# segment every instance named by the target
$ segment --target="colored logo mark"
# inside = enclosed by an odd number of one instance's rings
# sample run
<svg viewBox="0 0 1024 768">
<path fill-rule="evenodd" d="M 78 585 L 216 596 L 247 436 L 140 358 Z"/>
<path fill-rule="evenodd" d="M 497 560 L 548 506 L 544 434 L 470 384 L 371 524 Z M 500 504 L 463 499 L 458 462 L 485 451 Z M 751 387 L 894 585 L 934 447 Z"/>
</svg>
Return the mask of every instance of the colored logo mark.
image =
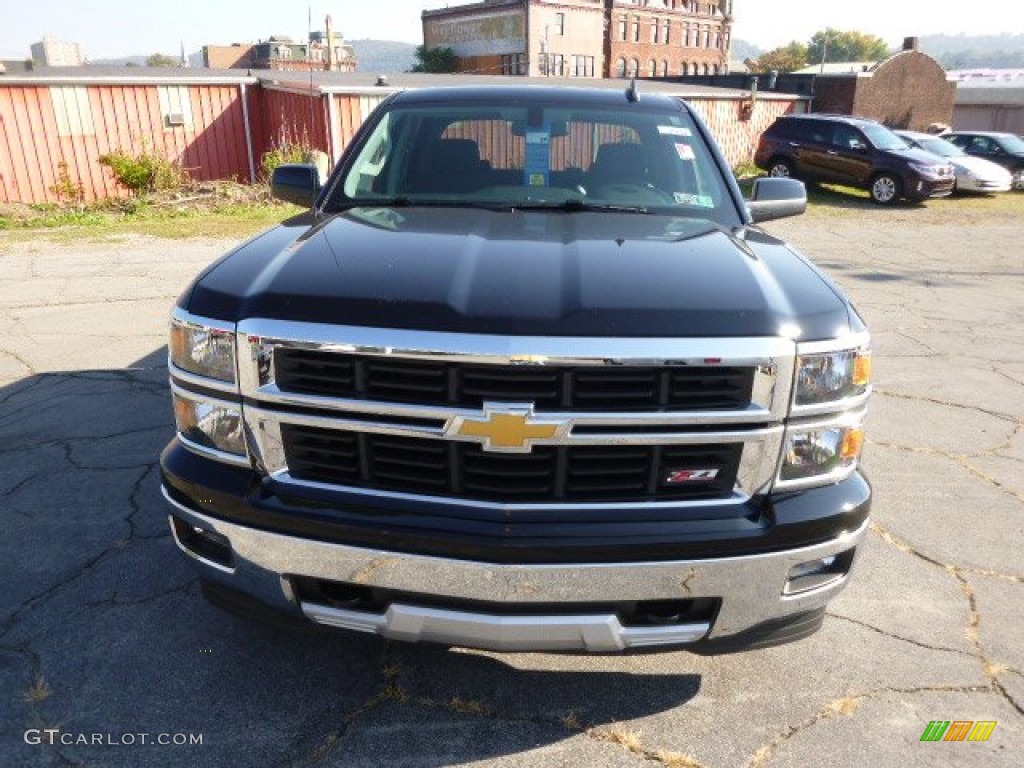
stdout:
<svg viewBox="0 0 1024 768">
<path fill-rule="evenodd" d="M 997 721 L 930 721 L 921 736 L 920 741 L 936 742 L 941 741 L 987 741 L 997 725 Z"/>
</svg>

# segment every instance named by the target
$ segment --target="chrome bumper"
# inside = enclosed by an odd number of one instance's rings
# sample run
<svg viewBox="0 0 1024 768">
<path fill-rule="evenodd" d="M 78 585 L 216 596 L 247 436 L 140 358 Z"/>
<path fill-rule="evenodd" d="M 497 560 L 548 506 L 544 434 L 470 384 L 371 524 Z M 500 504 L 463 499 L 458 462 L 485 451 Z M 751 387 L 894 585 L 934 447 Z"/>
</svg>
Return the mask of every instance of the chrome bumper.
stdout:
<svg viewBox="0 0 1024 768">
<path fill-rule="evenodd" d="M 229 566 L 210 561 L 186 547 L 175 533 L 177 546 L 201 565 L 205 577 L 253 596 L 266 604 L 306 617 L 317 623 L 372 633 L 399 640 L 435 642 L 504 651 L 525 650 L 567 650 L 612 651 L 641 646 L 672 645 L 733 636 L 759 624 L 821 608 L 847 584 L 848 571 L 818 587 L 793 594 L 783 593 L 793 566 L 845 552 L 856 546 L 867 532 L 867 523 L 826 543 L 786 551 L 741 557 L 661 562 L 518 565 L 491 564 L 368 549 L 265 532 L 207 517 L 175 501 L 162 489 L 176 516 L 196 527 L 219 534 L 229 540 L 233 557 Z M 299 576 L 455 600 L 515 604 L 515 616 L 392 603 L 385 613 L 370 613 L 299 601 L 292 592 L 289 576 Z M 623 626 L 614 614 L 583 614 L 573 605 L 633 601 L 685 600 L 706 597 L 719 599 L 722 604 L 712 627 L 706 622 L 650 626 Z M 521 609 L 530 604 L 566 604 L 560 615 L 530 615 Z"/>
</svg>

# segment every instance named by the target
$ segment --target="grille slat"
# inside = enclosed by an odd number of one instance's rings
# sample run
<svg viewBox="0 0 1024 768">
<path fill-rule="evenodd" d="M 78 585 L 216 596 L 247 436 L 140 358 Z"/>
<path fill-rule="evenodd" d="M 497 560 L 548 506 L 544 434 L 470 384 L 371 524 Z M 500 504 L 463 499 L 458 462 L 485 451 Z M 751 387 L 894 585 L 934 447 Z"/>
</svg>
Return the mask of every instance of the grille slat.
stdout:
<svg viewBox="0 0 1024 768">
<path fill-rule="evenodd" d="M 486 401 L 530 402 L 541 408 L 588 411 L 669 411 L 737 409 L 749 405 L 753 384 L 754 368 L 736 366 L 652 367 L 497 365 L 468 364 L 359 355 L 281 347 L 273 355 L 275 382 L 282 391 L 331 397 L 479 408 Z"/>
<path fill-rule="evenodd" d="M 738 444 L 687 446 L 538 446 L 529 454 L 487 452 L 473 444 L 352 432 L 282 423 L 281 430 L 289 472 L 296 479 L 398 492 L 421 493 L 479 500 L 530 502 L 563 501 L 585 502 L 701 499 L 727 496 L 733 490 L 742 446 Z M 717 478 L 672 486 L 665 481 L 670 473 L 682 469 L 718 470 Z"/>
</svg>

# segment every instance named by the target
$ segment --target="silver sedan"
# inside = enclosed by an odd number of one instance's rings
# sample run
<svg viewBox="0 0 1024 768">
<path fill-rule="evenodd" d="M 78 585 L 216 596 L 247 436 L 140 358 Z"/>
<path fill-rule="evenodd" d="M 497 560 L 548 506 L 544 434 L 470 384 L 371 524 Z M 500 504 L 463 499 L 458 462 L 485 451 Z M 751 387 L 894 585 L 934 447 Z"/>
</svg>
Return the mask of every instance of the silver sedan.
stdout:
<svg viewBox="0 0 1024 768">
<path fill-rule="evenodd" d="M 986 159 L 969 155 L 954 145 L 935 135 L 905 130 L 894 131 L 911 145 L 941 157 L 954 166 L 956 178 L 955 191 L 967 191 L 991 193 L 1011 190 L 1011 173 L 1005 168 Z"/>
</svg>

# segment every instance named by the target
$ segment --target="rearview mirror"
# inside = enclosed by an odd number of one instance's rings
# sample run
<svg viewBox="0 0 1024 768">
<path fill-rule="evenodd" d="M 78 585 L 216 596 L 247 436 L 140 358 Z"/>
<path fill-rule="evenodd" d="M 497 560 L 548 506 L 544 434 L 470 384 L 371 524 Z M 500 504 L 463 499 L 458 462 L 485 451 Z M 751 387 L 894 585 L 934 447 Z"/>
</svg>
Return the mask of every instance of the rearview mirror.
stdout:
<svg viewBox="0 0 1024 768">
<path fill-rule="evenodd" d="M 274 198 L 305 207 L 311 207 L 315 200 L 320 189 L 319 173 L 315 165 L 308 164 L 283 164 L 278 166 L 273 170 L 271 178 L 271 193 Z"/>
<path fill-rule="evenodd" d="M 755 223 L 803 214 L 806 209 L 807 199 L 805 185 L 801 181 L 788 178 L 759 178 L 754 181 L 751 197 L 747 204 L 751 219 Z"/>
</svg>

